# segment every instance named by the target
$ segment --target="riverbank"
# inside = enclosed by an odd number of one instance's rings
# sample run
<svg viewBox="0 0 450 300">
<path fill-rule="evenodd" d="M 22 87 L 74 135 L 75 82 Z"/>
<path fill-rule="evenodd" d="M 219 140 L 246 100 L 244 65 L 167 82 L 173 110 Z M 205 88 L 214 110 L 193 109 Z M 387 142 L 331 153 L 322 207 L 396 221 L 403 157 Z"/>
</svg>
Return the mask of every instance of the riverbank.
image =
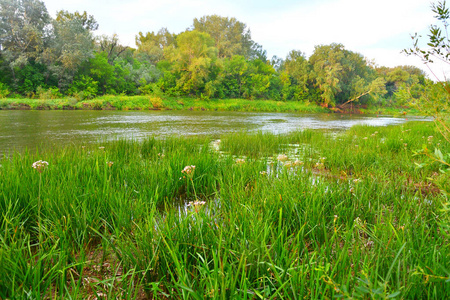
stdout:
<svg viewBox="0 0 450 300">
<path fill-rule="evenodd" d="M 176 98 L 172 97 L 142 96 L 114 96 L 108 95 L 89 100 L 78 100 L 74 98 L 48 99 L 44 100 L 40 99 L 30 99 L 26 98 L 18 99 L 8 98 L 4 99 L 0 99 L 0 109 L 7 110 L 119 110 L 189 110 L 200 111 L 204 110 L 213 111 L 276 112 L 333 113 L 334 112 L 346 113 L 383 114 L 398 115 L 406 113 L 416 115 L 421 113 L 416 110 L 404 107 L 398 108 L 366 107 L 352 106 L 342 110 L 325 108 L 313 103 L 305 102 L 264 100 L 228 99 L 217 99 L 205 100 L 183 97 Z"/>
<path fill-rule="evenodd" d="M 448 265 L 450 255 L 448 193 L 448 174 L 439 172 L 439 165 L 427 164 L 427 157 L 414 154 L 426 144 L 431 150 L 438 146 L 444 154 L 450 151 L 431 122 L 410 122 L 402 125 L 385 127 L 357 126 L 333 136 L 317 130 L 306 130 L 285 135 L 236 133 L 222 136 L 219 141 L 206 137 L 148 139 L 142 142 L 116 141 L 93 145 L 72 145 L 15 153 L 0 161 L 1 210 L 0 235 L 0 298 L 53 298 L 202 299 L 206 296 L 212 299 L 279 298 L 292 299 L 370 298 L 374 297 L 400 299 L 445 298 L 450 296 Z"/>
</svg>

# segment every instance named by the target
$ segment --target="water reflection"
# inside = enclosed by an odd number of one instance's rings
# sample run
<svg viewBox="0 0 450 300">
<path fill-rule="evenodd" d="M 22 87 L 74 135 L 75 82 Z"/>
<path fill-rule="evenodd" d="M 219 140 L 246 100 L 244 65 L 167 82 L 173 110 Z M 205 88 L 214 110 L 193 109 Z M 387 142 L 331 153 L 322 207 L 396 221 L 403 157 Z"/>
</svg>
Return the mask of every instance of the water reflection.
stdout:
<svg viewBox="0 0 450 300">
<path fill-rule="evenodd" d="M 72 143 L 84 143 L 121 138 L 131 138 L 139 140 L 151 136 L 160 137 L 171 136 L 208 135 L 214 138 L 226 133 L 240 131 L 253 132 L 257 131 L 272 132 L 278 134 L 307 128 L 339 130 L 349 128 L 354 125 L 361 124 L 380 126 L 403 123 L 405 119 L 386 116 L 379 117 L 373 116 L 329 114 L 315 114 L 242 112 L 146 111 L 0 111 L 0 154 L 16 149 L 33 148 L 42 143 L 53 143 L 57 144 Z M 407 117 L 411 120 L 424 119 Z"/>
</svg>

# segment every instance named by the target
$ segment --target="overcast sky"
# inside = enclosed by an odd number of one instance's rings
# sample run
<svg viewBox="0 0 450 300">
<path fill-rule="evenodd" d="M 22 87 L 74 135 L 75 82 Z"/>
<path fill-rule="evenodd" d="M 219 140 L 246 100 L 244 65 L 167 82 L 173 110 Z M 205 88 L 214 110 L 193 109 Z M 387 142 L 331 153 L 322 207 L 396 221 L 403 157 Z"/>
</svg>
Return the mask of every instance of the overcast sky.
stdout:
<svg viewBox="0 0 450 300">
<path fill-rule="evenodd" d="M 426 36 L 430 24 L 436 23 L 430 8 L 431 2 L 426 0 L 278 0 L 44 0 L 50 15 L 55 16 L 56 11 L 63 9 L 70 11 L 86 11 L 95 17 L 100 26 L 97 34 L 117 34 L 124 45 L 135 47 L 134 39 L 138 32 L 156 31 L 165 26 L 170 32 L 179 33 L 190 27 L 195 17 L 199 18 L 205 15 L 217 14 L 222 16 L 233 17 L 246 24 L 251 31 L 253 40 L 263 46 L 270 58 L 274 55 L 284 58 L 293 49 L 303 51 L 308 57 L 313 53 L 315 45 L 328 44 L 335 42 L 343 44 L 346 49 L 360 53 L 380 66 L 415 65 L 428 72 L 427 68 L 418 59 L 399 53 L 412 45 L 411 34 L 418 33 Z M 443 67 L 435 67 L 434 71 L 442 78 L 444 71 Z"/>
</svg>

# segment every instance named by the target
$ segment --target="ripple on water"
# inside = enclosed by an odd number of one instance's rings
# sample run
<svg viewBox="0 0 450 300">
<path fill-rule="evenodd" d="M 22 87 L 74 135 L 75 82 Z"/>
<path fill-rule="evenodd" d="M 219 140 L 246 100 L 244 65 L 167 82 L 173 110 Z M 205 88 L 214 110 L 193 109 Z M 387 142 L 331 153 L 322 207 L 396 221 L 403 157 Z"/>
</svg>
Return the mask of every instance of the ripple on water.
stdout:
<svg viewBox="0 0 450 300">
<path fill-rule="evenodd" d="M 120 138 L 140 140 L 152 136 L 156 137 L 202 135 L 207 135 L 218 137 L 223 134 L 240 131 L 253 132 L 271 132 L 277 134 L 281 134 L 304 129 L 317 129 L 344 130 L 358 124 L 377 126 L 383 126 L 407 122 L 404 118 L 384 117 L 354 115 L 314 114 L 286 113 L 238 112 L 184 111 L 0 111 L 0 154 L 16 149 L 33 148 L 43 143 L 61 144 L 74 143 L 86 143 Z M 408 117 L 408 120 L 424 120 L 424 118 Z"/>
</svg>

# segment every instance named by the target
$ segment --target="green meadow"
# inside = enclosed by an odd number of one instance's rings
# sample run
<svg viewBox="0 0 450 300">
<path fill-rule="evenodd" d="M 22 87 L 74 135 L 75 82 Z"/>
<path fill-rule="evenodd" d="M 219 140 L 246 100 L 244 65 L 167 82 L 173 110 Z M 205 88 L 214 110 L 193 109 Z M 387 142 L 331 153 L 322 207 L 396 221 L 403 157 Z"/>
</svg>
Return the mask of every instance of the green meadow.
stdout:
<svg viewBox="0 0 450 300">
<path fill-rule="evenodd" d="M 432 151 L 437 147 L 447 154 L 450 150 L 431 122 L 410 122 L 403 125 L 384 127 L 357 126 L 342 132 L 306 130 L 285 135 L 236 133 L 222 136 L 220 140 L 203 137 L 148 139 L 140 142 L 120 140 L 99 144 L 53 147 L 41 146 L 39 150 L 9 153 L 0 161 L 0 299 L 332 299 L 442 299 L 450 297 L 450 209 L 447 193 L 450 189 L 448 174 L 440 171 L 441 166 L 415 152 L 426 147 Z M 49 164 L 34 165 L 40 159 Z"/>
</svg>

